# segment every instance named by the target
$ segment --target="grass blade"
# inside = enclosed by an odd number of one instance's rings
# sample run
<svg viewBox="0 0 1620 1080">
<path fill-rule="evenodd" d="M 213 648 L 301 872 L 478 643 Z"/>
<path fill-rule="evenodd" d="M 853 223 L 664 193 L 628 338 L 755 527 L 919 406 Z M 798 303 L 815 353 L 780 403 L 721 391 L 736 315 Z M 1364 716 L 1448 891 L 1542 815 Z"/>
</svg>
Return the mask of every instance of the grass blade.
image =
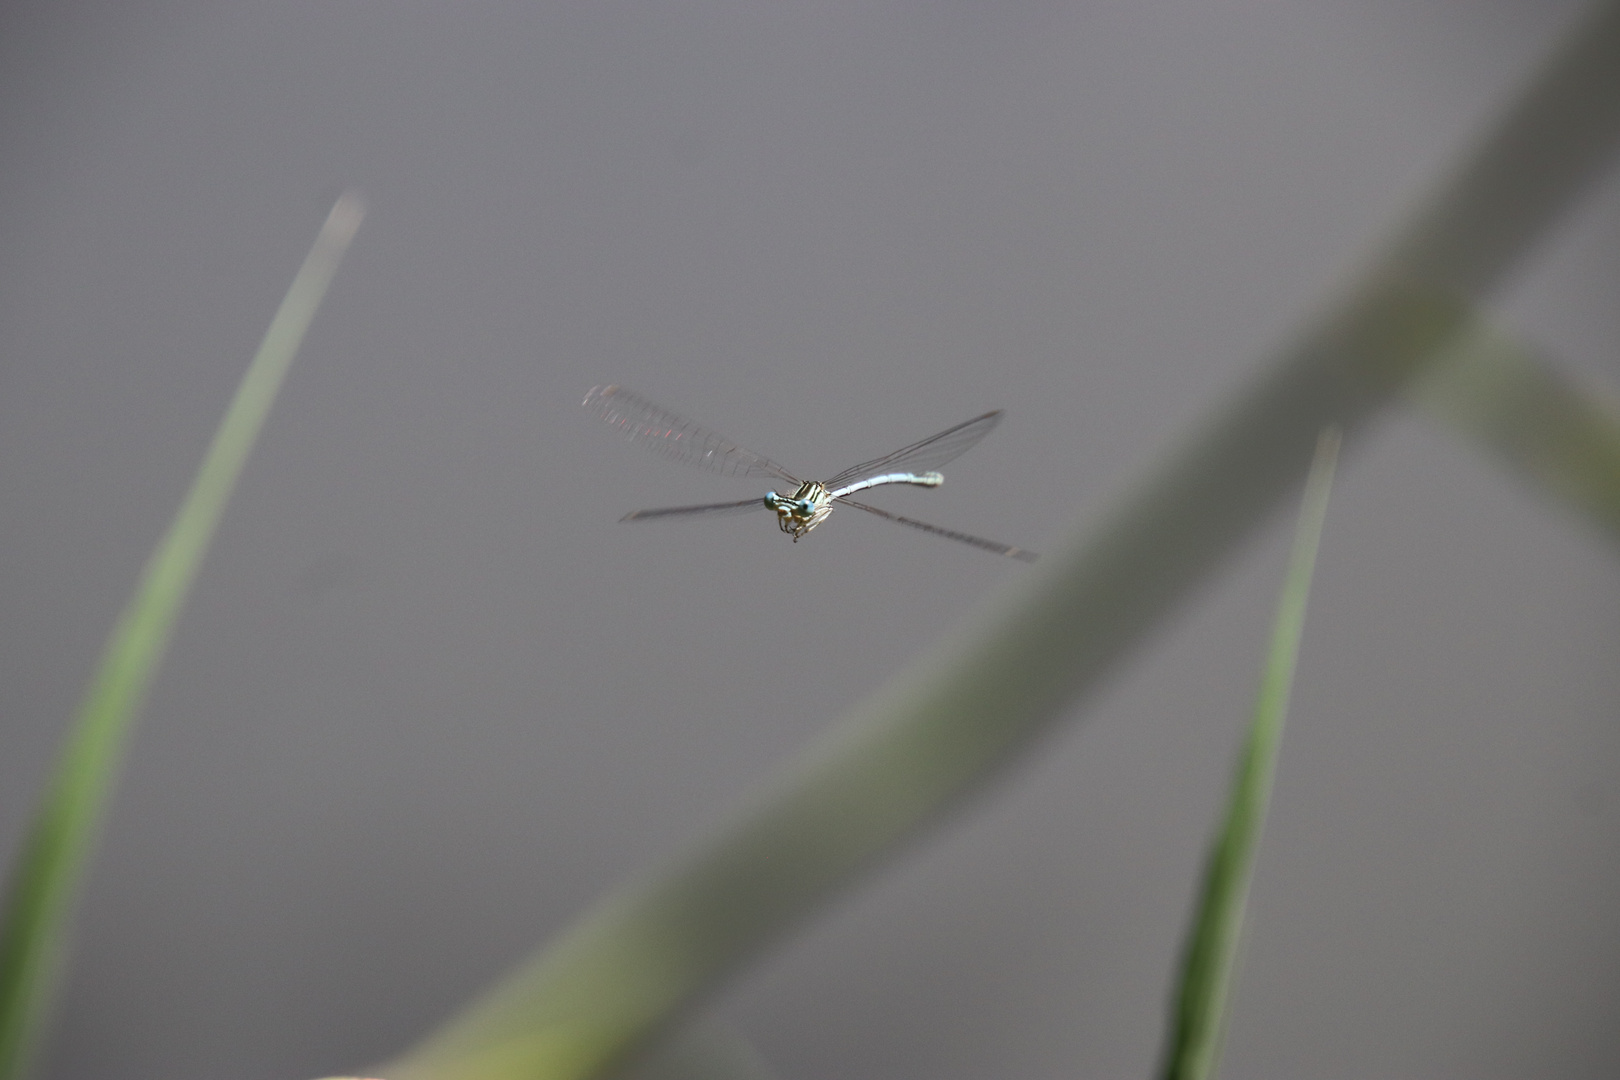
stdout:
<svg viewBox="0 0 1620 1080">
<path fill-rule="evenodd" d="M 775 1076 L 757 1050 L 741 1036 L 726 1026 L 713 1021 L 695 1023 L 663 1040 L 626 1075 L 622 1080 L 776 1080 Z"/>
<path fill-rule="evenodd" d="M 1306 486 L 1284 589 L 1280 597 L 1270 647 L 1250 728 L 1243 746 L 1225 814 L 1207 859 L 1202 888 L 1174 999 L 1175 1011 L 1162 1075 L 1167 1080 L 1206 1080 L 1213 1075 L 1219 1058 L 1250 882 L 1263 829 L 1304 625 L 1304 616 L 1339 446 L 1339 434 L 1331 428 L 1321 436 Z"/>
<path fill-rule="evenodd" d="M 1581 385 L 1549 364 L 1531 348 L 1480 321 L 1454 343 L 1412 387 L 1410 397 L 1422 409 L 1455 432 L 1479 444 L 1526 481 L 1574 508 L 1615 543 L 1620 545 L 1620 397 Z"/>
<path fill-rule="evenodd" d="M 1010 759 L 1088 693 L 1252 531 L 1305 474 L 1320 430 L 1335 423 L 1353 437 L 1466 322 L 1472 301 L 1496 283 L 1607 161 L 1620 133 L 1620 4 L 1607 3 L 1581 24 L 1484 142 L 1400 231 L 1389 251 L 1227 408 L 1217 413 L 1088 539 L 1052 553 L 1001 605 L 915 662 L 811 746 L 784 776 L 722 830 L 607 900 L 555 943 L 417 1047 L 378 1071 L 391 1080 L 574 1080 L 601 1075 L 662 1032 L 722 980 Z"/>
<path fill-rule="evenodd" d="M 64 950 L 74 897 L 88 861 L 130 727 L 163 654 L 175 622 L 231 492 L 294 355 L 363 213 L 359 198 L 349 193 L 338 200 L 273 320 L 226 413 L 181 508 L 147 562 L 132 597 L 118 619 L 77 714 L 66 746 L 9 876 L 0 929 L 0 1080 L 14 1080 L 24 1072 L 43 1026 Z"/>
</svg>

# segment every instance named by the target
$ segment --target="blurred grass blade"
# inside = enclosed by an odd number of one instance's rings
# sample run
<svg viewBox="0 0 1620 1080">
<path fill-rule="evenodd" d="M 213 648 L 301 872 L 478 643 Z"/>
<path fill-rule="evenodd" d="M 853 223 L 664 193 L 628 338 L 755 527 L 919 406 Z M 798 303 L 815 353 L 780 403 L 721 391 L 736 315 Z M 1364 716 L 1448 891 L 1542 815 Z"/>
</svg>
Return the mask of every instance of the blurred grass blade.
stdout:
<svg viewBox="0 0 1620 1080">
<path fill-rule="evenodd" d="M 621 1080 L 776 1080 L 775 1075 L 758 1052 L 741 1036 L 726 1026 L 710 1021 L 692 1023 L 685 1029 L 660 1040 L 637 1065 L 623 1076 Z"/>
<path fill-rule="evenodd" d="M 1175 1010 L 1162 1074 L 1166 1080 L 1207 1080 L 1214 1075 L 1219 1056 L 1255 857 L 1263 830 L 1303 629 L 1306 606 L 1339 446 L 1339 434 L 1331 428 L 1322 434 L 1308 477 L 1284 589 L 1280 598 L 1271 643 L 1252 721 L 1240 755 L 1226 811 L 1207 860 L 1201 892 L 1174 997 Z"/>
<path fill-rule="evenodd" d="M 1620 398 L 1595 388 L 1580 386 L 1519 341 L 1479 320 L 1445 350 L 1411 389 L 1410 398 L 1429 414 L 1456 432 L 1480 444 L 1527 481 L 1571 506 L 1604 532 L 1610 541 L 1620 545 Z"/>
<path fill-rule="evenodd" d="M 1320 430 L 1335 424 L 1352 438 L 1467 321 L 1473 302 L 1491 289 L 1610 158 L 1620 129 L 1620 4 L 1608 3 L 1584 20 L 1490 134 L 1396 235 L 1391 247 L 1245 389 L 1162 464 L 1090 538 L 1055 550 L 1000 604 L 914 662 L 807 749 L 789 771 L 724 828 L 605 902 L 502 984 L 379 1074 L 394 1080 L 572 1080 L 602 1075 L 658 1035 L 728 975 L 989 776 L 1082 699 L 1248 536 L 1306 472 Z"/>
<path fill-rule="evenodd" d="M 230 405 L 181 508 L 144 567 L 133 596 L 117 621 L 76 717 L 66 745 L 9 876 L 0 930 L 0 1080 L 13 1080 L 23 1074 L 42 1027 L 64 949 L 74 895 L 94 844 L 99 820 L 113 784 L 127 733 L 169 640 L 171 630 L 245 460 L 296 351 L 363 213 L 358 197 L 348 193 L 338 200 L 285 298 Z"/>
</svg>

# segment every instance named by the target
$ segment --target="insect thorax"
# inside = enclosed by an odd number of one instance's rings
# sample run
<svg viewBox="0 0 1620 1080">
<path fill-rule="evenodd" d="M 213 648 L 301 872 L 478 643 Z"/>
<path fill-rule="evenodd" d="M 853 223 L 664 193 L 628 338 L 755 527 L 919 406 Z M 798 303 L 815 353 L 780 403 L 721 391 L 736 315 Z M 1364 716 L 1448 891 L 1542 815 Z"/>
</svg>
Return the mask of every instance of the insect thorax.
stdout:
<svg viewBox="0 0 1620 1080">
<path fill-rule="evenodd" d="M 833 509 L 833 498 L 825 485 L 817 482 L 806 482 L 790 497 L 781 496 L 774 492 L 767 493 L 764 500 L 765 505 L 777 514 L 779 526 L 783 532 L 792 535 L 795 541 L 813 529 L 828 517 Z"/>
</svg>

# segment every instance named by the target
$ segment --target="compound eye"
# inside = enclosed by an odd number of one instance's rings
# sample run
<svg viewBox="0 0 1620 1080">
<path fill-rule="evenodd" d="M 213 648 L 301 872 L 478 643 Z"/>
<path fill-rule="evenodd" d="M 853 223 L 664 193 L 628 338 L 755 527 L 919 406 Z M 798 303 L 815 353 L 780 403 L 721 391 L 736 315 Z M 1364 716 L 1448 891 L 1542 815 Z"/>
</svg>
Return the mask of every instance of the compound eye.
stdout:
<svg viewBox="0 0 1620 1080">
<path fill-rule="evenodd" d="M 798 504 L 798 512 L 800 516 L 807 517 L 812 516 L 814 511 L 814 504 L 809 500 L 801 500 Z"/>
<path fill-rule="evenodd" d="M 766 493 L 763 499 L 764 505 L 768 508 L 775 510 L 778 506 L 780 499 L 777 493 L 773 490 Z"/>
</svg>

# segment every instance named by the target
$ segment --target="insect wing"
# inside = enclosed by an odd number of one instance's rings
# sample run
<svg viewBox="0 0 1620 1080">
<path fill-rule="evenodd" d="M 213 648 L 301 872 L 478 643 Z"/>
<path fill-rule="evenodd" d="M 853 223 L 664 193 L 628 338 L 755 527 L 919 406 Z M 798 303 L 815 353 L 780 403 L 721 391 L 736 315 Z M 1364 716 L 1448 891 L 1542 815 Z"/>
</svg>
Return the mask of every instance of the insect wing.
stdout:
<svg viewBox="0 0 1620 1080">
<path fill-rule="evenodd" d="M 774 477 L 797 485 L 802 483 L 773 461 L 743 448 L 723 437 L 652 403 L 631 391 L 619 386 L 594 387 L 582 402 L 586 409 L 621 432 L 630 440 L 660 455 L 724 475 Z"/>
<path fill-rule="evenodd" d="M 1002 418 L 1002 410 L 995 410 L 960 424 L 880 458 L 852 467 L 824 482 L 829 489 L 838 489 L 871 477 L 894 472 L 921 473 L 936 469 L 968 450 L 987 434 Z"/>
<path fill-rule="evenodd" d="M 836 502 L 856 507 L 880 517 L 917 529 L 976 547 L 981 549 L 1027 562 L 1034 562 L 1038 557 L 1037 553 L 1024 549 L 934 525 L 891 513 L 868 504 L 841 497 Z"/>
<path fill-rule="evenodd" d="M 723 515 L 739 513 L 766 508 L 762 498 L 754 498 L 735 502 L 646 509 L 632 512 L 619 519 L 625 521 L 681 516 Z"/>
</svg>

